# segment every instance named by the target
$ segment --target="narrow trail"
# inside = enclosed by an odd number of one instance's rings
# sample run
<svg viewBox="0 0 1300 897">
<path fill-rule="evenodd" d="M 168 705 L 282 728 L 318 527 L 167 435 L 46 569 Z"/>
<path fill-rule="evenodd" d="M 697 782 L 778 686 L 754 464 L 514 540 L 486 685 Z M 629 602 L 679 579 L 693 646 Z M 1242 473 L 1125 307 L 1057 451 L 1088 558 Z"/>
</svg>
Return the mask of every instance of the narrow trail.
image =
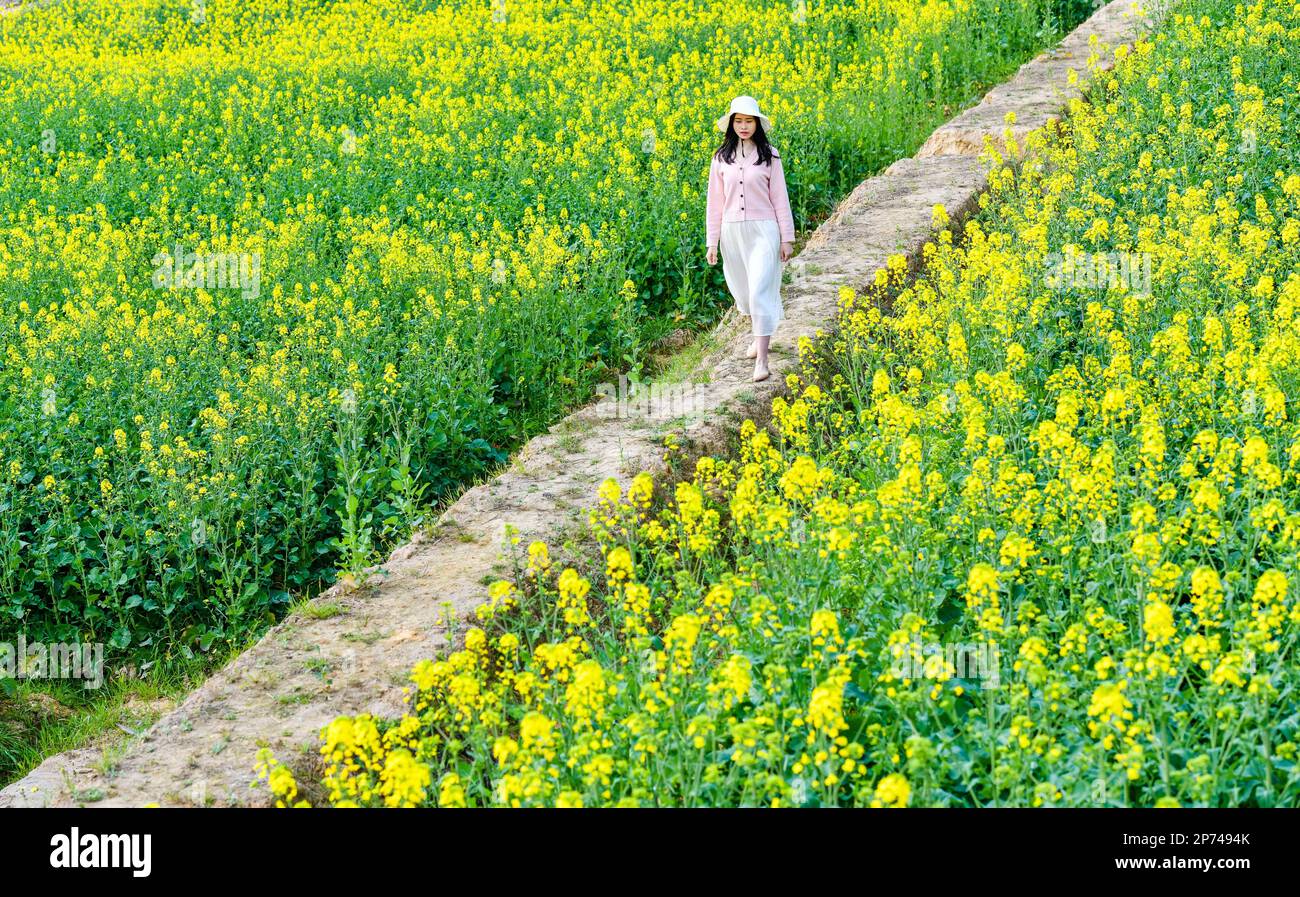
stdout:
<svg viewBox="0 0 1300 897">
<path fill-rule="evenodd" d="M 721 446 L 742 420 L 771 402 L 797 361 L 798 340 L 832 329 L 841 285 L 862 289 L 894 253 L 915 258 L 931 234 L 932 208 L 940 203 L 955 220 L 969 212 L 985 186 L 985 165 L 978 157 L 987 138 L 1001 144 L 1007 112 L 1016 113 L 1012 133 L 1018 139 L 1063 113 L 1085 82 L 1093 36 L 1106 48 L 1132 42 L 1152 21 L 1134 0 L 1113 0 L 1058 45 L 1030 62 L 976 105 L 936 130 L 916 155 L 859 184 L 787 265 L 790 276 L 783 293 L 787 318 L 772 341 L 771 379 L 759 385 L 751 382 L 752 363 L 743 357 L 749 335 L 734 313 L 719 323 L 711 344 L 717 346 L 686 379 L 708 384 L 694 391 L 691 412 L 666 421 L 645 416 L 613 417 L 599 404 L 577 411 L 525 445 L 507 471 L 465 493 L 429 530 L 395 552 L 366 586 L 349 590 L 337 585 L 269 631 L 259 643 L 219 671 L 150 729 L 112 757 L 93 747 L 54 756 L 0 793 L 0 806 L 266 805 L 268 793 L 254 784 L 253 766 L 258 748 L 269 745 L 281 759 L 316 748 L 319 729 L 340 714 L 399 715 L 406 676 L 417 661 L 434 656 L 455 637 L 444 621 L 461 619 L 486 598 L 485 583 L 506 573 L 505 526 L 513 526 L 522 546 L 537 538 L 555 546 L 584 523 L 600 482 L 610 476 L 625 484 L 639 471 L 662 472 L 662 438 L 672 432 L 686 445 L 705 452 Z M 1080 75 L 1077 87 L 1068 85 L 1072 68 Z"/>
</svg>

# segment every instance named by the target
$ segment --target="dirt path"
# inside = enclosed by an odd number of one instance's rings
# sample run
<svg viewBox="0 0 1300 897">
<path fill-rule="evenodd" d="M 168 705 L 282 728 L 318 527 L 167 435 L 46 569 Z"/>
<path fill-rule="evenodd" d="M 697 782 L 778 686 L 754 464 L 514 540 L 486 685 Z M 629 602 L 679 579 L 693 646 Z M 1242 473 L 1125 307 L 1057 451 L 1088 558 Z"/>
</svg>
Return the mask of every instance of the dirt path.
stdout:
<svg viewBox="0 0 1300 897">
<path fill-rule="evenodd" d="M 969 211 L 985 184 L 985 166 L 977 157 L 987 136 L 1000 140 L 1007 112 L 1015 111 L 1018 137 L 1062 112 L 1079 90 L 1067 86 L 1070 68 L 1085 75 L 1091 35 L 1110 47 L 1131 41 L 1149 21 L 1131 0 L 1114 0 L 1056 47 L 1031 62 L 974 107 L 937 130 L 920 152 L 857 186 L 788 265 L 791 282 L 783 289 L 787 320 L 773 339 L 772 378 L 763 384 L 751 384 L 752 362 L 742 358 L 749 336 L 733 314 L 721 321 L 711 344 L 720 347 L 696 366 L 693 412 L 668 421 L 642 417 L 612 418 L 597 405 L 578 411 L 527 444 L 507 471 L 463 494 L 432 530 L 395 552 L 368 586 L 348 592 L 337 586 L 269 631 L 258 644 L 225 667 L 115 757 L 92 748 L 51 757 L 24 779 L 0 791 L 0 806 L 99 805 L 265 805 L 266 790 L 253 785 L 254 756 L 261 745 L 271 746 L 282 759 L 316 748 L 318 729 L 342 713 L 400 714 L 402 685 L 415 662 L 434 655 L 455 637 L 444 622 L 447 605 L 458 619 L 486 598 L 485 581 L 503 574 L 504 525 L 512 524 L 524 544 L 539 538 L 555 545 L 581 525 L 603 479 L 613 476 L 625 483 L 640 470 L 662 471 L 662 438 L 671 431 L 696 448 L 719 446 L 743 418 L 768 404 L 796 360 L 798 340 L 832 327 L 841 285 L 864 287 L 892 253 L 915 256 L 931 233 L 932 209 L 941 203 L 954 219 Z"/>
</svg>

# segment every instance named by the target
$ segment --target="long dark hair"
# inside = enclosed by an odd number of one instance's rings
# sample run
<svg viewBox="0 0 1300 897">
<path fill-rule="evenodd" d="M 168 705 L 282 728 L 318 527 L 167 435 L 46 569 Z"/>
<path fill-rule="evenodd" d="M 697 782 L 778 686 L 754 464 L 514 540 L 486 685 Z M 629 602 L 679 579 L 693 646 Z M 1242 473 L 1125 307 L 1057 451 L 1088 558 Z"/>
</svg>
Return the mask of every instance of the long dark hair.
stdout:
<svg viewBox="0 0 1300 897">
<path fill-rule="evenodd" d="M 721 144 L 713 155 L 726 164 L 733 164 L 740 140 L 734 128 L 734 113 L 728 119 L 728 124 L 726 134 Z M 752 139 L 756 147 L 759 164 L 770 164 L 770 160 L 775 154 L 779 159 L 779 153 L 770 145 L 761 119 L 755 118 L 755 130 Z"/>
</svg>

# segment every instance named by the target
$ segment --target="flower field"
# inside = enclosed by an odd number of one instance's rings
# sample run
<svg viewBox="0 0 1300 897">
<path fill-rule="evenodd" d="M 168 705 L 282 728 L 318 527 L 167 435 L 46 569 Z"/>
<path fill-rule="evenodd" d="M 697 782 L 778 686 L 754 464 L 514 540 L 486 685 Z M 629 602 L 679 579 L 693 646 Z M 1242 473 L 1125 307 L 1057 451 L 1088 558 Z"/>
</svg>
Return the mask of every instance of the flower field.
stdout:
<svg viewBox="0 0 1300 897">
<path fill-rule="evenodd" d="M 1300 800 L 1297 766 L 1300 496 L 1300 211 L 1299 78 L 1287 55 L 1300 39 L 1300 6 L 1183 0 L 1155 33 L 1121 57 L 1068 119 L 998 159 L 979 215 L 956 231 L 936 208 L 936 234 L 914 279 L 900 257 L 862 296 L 844 289 L 838 334 L 804 348 L 802 369 L 771 407 L 771 428 L 745 424 L 733 454 L 684 462 L 674 482 L 606 483 L 591 523 L 592 557 L 564 566 L 541 543 L 520 547 L 515 578 L 494 584 L 461 649 L 412 670 L 408 715 L 393 723 L 344 716 L 323 730 L 319 768 L 309 780 L 264 754 L 260 771 L 281 803 L 350 805 L 1295 806 Z M 1094 277 L 1093 260 L 1130 257 L 1144 277 Z"/>
<path fill-rule="evenodd" d="M 505 459 L 508 451 L 643 357 L 645 347 L 671 329 L 711 321 L 722 303 L 721 274 L 700 264 L 703 198 L 712 122 L 739 86 L 766 99 L 775 114 L 801 223 L 822 214 L 859 179 L 912 150 L 934 126 L 1089 10 L 1078 0 L 869 0 L 844 4 L 425 2 L 418 0 L 60 0 L 0 18 L 0 638 L 107 642 L 112 654 L 165 657 L 243 644 L 297 595 L 373 563 L 426 519 L 430 507 Z"/>
</svg>

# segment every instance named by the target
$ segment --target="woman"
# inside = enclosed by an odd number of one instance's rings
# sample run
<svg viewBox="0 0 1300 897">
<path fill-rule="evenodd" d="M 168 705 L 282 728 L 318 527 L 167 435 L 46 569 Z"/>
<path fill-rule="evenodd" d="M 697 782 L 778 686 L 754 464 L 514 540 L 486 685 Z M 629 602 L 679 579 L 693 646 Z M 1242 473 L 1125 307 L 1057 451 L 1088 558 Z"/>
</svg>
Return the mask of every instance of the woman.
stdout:
<svg viewBox="0 0 1300 897">
<path fill-rule="evenodd" d="M 740 313 L 751 318 L 753 338 L 746 357 L 757 359 L 752 379 L 756 382 L 769 378 L 768 353 L 770 338 L 783 316 L 780 292 L 782 266 L 792 255 L 794 236 L 793 218 L 780 156 L 766 138 L 771 123 L 751 96 L 738 96 L 732 101 L 730 111 L 719 119 L 716 126 L 727 135 L 711 160 L 706 213 L 707 264 L 716 264 L 719 245 L 722 251 L 724 276 Z"/>
</svg>

